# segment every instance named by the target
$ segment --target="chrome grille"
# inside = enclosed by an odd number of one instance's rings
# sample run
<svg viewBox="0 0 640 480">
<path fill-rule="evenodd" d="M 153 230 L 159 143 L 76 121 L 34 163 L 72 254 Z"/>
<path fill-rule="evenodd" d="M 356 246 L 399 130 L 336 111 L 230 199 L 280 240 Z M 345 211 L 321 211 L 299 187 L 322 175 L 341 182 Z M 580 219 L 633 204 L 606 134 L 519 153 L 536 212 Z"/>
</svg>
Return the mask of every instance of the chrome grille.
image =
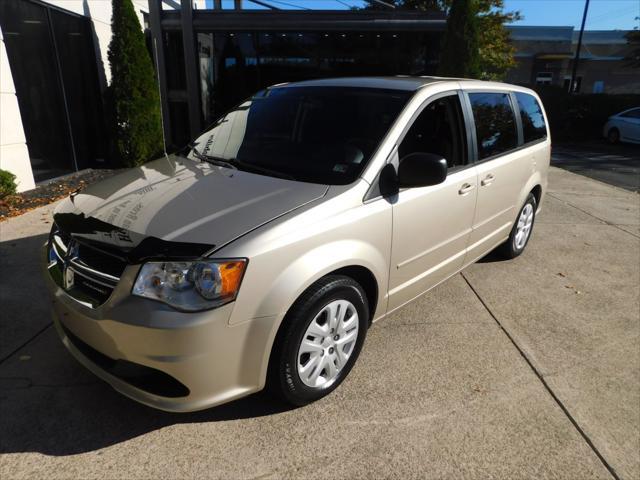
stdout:
<svg viewBox="0 0 640 480">
<path fill-rule="evenodd" d="M 54 281 L 72 297 L 81 303 L 92 308 L 102 305 L 111 295 L 119 280 L 127 264 L 123 260 L 79 240 L 64 232 L 54 225 L 50 237 L 48 247 L 48 269 Z"/>
</svg>

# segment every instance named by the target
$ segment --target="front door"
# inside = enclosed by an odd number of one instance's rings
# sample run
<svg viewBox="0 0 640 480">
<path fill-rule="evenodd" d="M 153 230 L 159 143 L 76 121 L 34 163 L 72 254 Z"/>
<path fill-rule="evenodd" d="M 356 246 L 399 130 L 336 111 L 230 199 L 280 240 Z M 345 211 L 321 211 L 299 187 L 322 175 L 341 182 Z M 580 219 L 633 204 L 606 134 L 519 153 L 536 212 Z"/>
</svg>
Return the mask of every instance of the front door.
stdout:
<svg viewBox="0 0 640 480">
<path fill-rule="evenodd" d="M 388 312 L 396 309 L 455 273 L 462 267 L 475 209 L 477 189 L 477 178 L 475 168 L 469 161 L 466 134 L 460 98 L 458 92 L 449 92 L 428 100 L 400 143 L 397 152 L 399 163 L 407 155 L 417 152 L 438 154 L 447 160 L 449 171 L 447 178 L 442 184 L 427 187 L 403 189 L 399 193 L 393 207 L 393 237 L 390 268 L 389 301 Z"/>
</svg>

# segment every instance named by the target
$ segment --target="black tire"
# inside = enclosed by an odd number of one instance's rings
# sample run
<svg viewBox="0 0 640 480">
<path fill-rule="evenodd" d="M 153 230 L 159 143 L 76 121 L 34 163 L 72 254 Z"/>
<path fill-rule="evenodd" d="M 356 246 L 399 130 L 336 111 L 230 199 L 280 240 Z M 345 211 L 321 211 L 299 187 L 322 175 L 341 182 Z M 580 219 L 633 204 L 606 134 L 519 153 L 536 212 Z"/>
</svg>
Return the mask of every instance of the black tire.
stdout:
<svg viewBox="0 0 640 480">
<path fill-rule="evenodd" d="M 507 259 L 512 259 L 517 257 L 523 253 L 531 237 L 535 223 L 535 216 L 537 208 L 537 202 L 535 196 L 531 193 L 530 193 L 521 209 L 519 211 L 507 241 L 497 248 L 501 255 Z M 531 205 L 533 212 L 533 216 L 529 231 L 524 244 L 517 246 L 516 236 L 518 231 L 518 221 L 527 205 Z"/>
<path fill-rule="evenodd" d="M 620 133 L 618 129 L 614 127 L 614 128 L 609 129 L 607 133 L 607 139 L 611 144 L 615 144 L 619 142 L 620 138 Z"/>
<path fill-rule="evenodd" d="M 315 401 L 327 395 L 337 388 L 346 377 L 356 361 L 364 342 L 369 323 L 369 310 L 365 292 L 357 282 L 347 276 L 331 275 L 319 280 L 307 289 L 298 299 L 287 313 L 276 339 L 270 359 L 268 386 L 269 390 L 286 402 L 296 406 L 302 406 Z M 356 340 L 348 360 L 330 385 L 323 387 L 311 387 L 304 383 L 298 373 L 298 353 L 308 327 L 317 315 L 330 303 L 335 300 L 348 300 L 356 309 L 358 316 L 358 331 Z"/>
</svg>

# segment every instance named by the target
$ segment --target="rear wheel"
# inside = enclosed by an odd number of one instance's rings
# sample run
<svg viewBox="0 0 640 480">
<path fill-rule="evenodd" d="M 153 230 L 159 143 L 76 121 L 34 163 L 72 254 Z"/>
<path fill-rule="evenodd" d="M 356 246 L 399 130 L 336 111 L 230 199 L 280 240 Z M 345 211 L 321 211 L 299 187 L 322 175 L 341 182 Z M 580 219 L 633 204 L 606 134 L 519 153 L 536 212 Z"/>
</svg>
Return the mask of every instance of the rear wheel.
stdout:
<svg viewBox="0 0 640 480">
<path fill-rule="evenodd" d="M 296 302 L 288 313 L 272 353 L 269 380 L 271 390 L 287 402 L 298 406 L 307 404 L 328 395 L 345 379 L 356 361 L 364 341 L 369 323 L 369 313 L 365 294 L 361 286 L 351 278 L 343 276 L 327 276 L 312 285 Z"/>
<path fill-rule="evenodd" d="M 607 138 L 610 143 L 614 144 L 619 142 L 620 138 L 620 133 L 618 129 L 616 128 L 612 128 L 608 131 L 607 135 Z"/>
<path fill-rule="evenodd" d="M 510 233 L 508 240 L 498 248 L 500 252 L 506 258 L 511 259 L 520 255 L 524 250 L 530 238 L 533 229 L 535 218 L 535 213 L 537 209 L 537 203 L 534 195 L 530 193 L 518 215 L 517 219 Z"/>
</svg>

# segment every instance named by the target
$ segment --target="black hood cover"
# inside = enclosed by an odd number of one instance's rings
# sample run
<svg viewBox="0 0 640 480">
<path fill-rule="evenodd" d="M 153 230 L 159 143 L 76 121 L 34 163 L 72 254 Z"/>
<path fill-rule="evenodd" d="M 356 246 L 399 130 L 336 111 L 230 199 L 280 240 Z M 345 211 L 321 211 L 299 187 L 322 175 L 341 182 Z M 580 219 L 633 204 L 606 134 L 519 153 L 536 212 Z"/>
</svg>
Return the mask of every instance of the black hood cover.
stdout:
<svg viewBox="0 0 640 480">
<path fill-rule="evenodd" d="M 62 233 L 71 237 L 80 242 L 101 250 L 130 264 L 135 264 L 154 259 L 196 259 L 201 257 L 207 252 L 213 249 L 215 245 L 181 242 L 166 241 L 152 236 L 146 236 L 114 226 L 92 217 L 85 217 L 84 213 L 55 213 L 54 218 L 55 224 Z"/>
</svg>

